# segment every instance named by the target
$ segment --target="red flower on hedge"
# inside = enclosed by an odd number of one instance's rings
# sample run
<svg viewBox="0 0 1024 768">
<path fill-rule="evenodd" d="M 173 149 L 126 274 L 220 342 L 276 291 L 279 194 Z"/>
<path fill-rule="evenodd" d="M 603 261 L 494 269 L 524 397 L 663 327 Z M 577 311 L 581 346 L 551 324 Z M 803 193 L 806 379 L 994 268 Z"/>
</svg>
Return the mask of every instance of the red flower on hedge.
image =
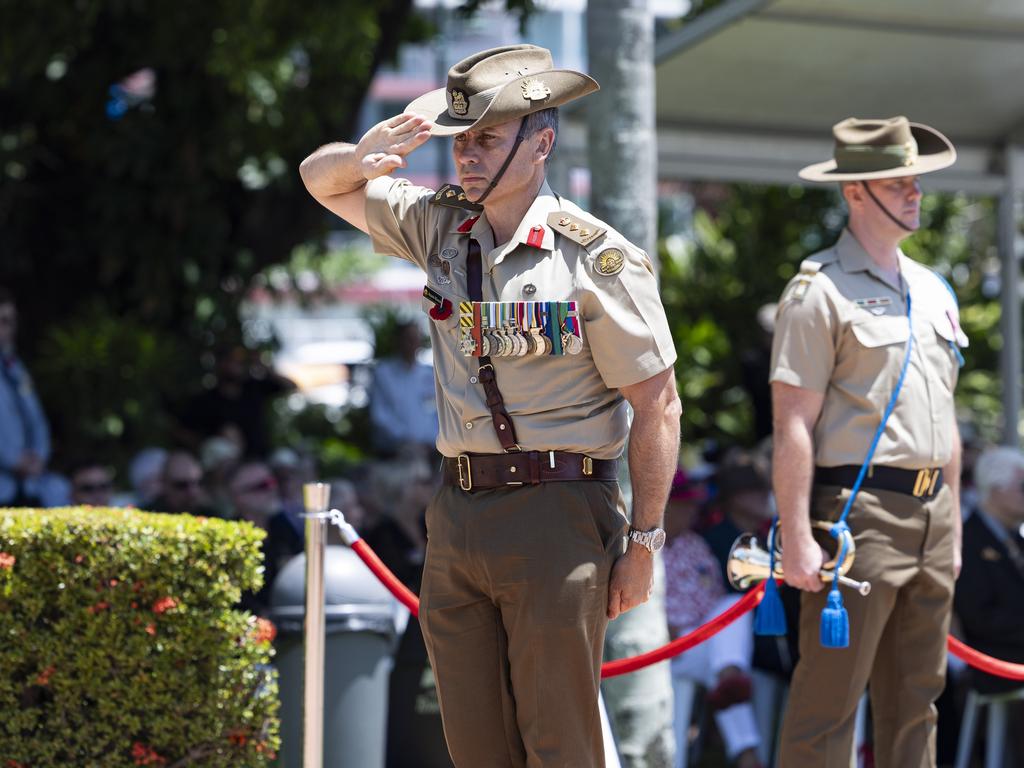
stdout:
<svg viewBox="0 0 1024 768">
<path fill-rule="evenodd" d="M 246 729 L 236 729 L 228 732 L 228 740 L 232 745 L 241 747 L 247 743 L 248 737 Z"/>
<path fill-rule="evenodd" d="M 37 685 L 42 686 L 48 686 L 50 679 L 57 669 L 52 665 L 45 669 L 37 676 L 36 681 Z"/>
<path fill-rule="evenodd" d="M 253 640 L 258 643 L 272 643 L 276 637 L 276 627 L 270 620 L 262 618 L 257 618 L 255 627 L 252 636 Z"/>
<path fill-rule="evenodd" d="M 149 623 L 145 628 L 145 630 L 149 635 L 154 636 L 157 634 L 157 629 L 155 623 Z"/>
<path fill-rule="evenodd" d="M 10 553 L 0 552 L 0 570 L 4 570 L 12 568 L 16 562 L 16 557 Z"/>
<path fill-rule="evenodd" d="M 152 748 L 140 742 L 134 742 L 132 749 L 132 755 L 135 765 L 142 766 L 162 766 L 166 764 L 166 759 L 161 756 Z"/>
<path fill-rule="evenodd" d="M 89 613 L 94 614 L 98 613 L 109 608 L 109 603 L 102 601 L 91 606 L 87 609 Z"/>
<path fill-rule="evenodd" d="M 7 759 L 5 764 L 6 768 L 24 768 L 24 766 L 19 762 L 13 759 Z"/>
<path fill-rule="evenodd" d="M 160 598 L 154 602 L 151 609 L 153 613 L 162 614 L 171 609 L 177 606 L 177 602 L 172 598 L 168 596 Z"/>
</svg>

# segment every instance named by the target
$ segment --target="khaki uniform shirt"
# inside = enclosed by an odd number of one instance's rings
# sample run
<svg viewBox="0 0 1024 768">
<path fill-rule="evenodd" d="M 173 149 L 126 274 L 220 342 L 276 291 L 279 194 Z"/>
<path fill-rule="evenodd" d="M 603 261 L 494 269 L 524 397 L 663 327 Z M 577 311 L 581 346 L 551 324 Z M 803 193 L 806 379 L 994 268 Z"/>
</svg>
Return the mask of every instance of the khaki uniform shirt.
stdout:
<svg viewBox="0 0 1024 768">
<path fill-rule="evenodd" d="M 618 388 L 638 383 L 672 367 L 677 356 L 648 257 L 611 229 L 584 246 L 549 224 L 549 215 L 559 211 L 603 229 L 607 227 L 567 201 L 556 198 L 546 182 L 509 242 L 497 245 L 485 215 L 434 204 L 432 191 L 400 179 L 381 177 L 367 185 L 367 221 L 375 251 L 412 261 L 427 273 L 427 285 L 454 305 L 453 314 L 442 321 L 430 321 L 437 395 L 438 436 L 436 449 L 449 458 L 465 453 L 499 454 L 503 451 L 486 405 L 482 384 L 477 383 L 478 359 L 459 350 L 459 302 L 468 300 L 466 258 L 471 237 L 480 244 L 483 277 L 482 301 L 578 301 L 584 344 L 582 353 L 574 354 L 492 358 L 497 381 L 523 451 L 569 451 L 607 460 L 621 456 L 629 427 L 626 402 Z M 612 246 L 626 255 L 622 271 L 605 275 L 595 269 L 595 257 Z M 424 298 L 423 309 L 428 310 L 434 305 Z"/>
<path fill-rule="evenodd" d="M 673 366 L 676 355 L 648 255 L 574 205 L 554 195 L 546 183 L 509 242 L 497 245 L 485 215 L 433 203 L 433 191 L 384 176 L 367 185 L 366 219 L 375 250 L 411 261 L 426 272 L 428 287 L 453 303 L 453 312 L 446 320 L 429 320 L 435 367 L 439 427 L 438 448 L 443 455 L 502 452 L 477 374 L 478 360 L 459 351 L 459 302 L 468 300 L 466 261 L 470 238 L 479 241 L 482 257 L 482 301 L 577 301 L 584 348 L 580 354 L 492 358 L 497 381 L 523 450 L 560 450 L 583 453 L 602 460 L 620 456 L 628 431 L 627 403 L 617 389 L 643 381 Z M 583 245 L 549 222 L 549 215 L 558 211 L 606 232 Z M 595 258 L 612 246 L 625 254 L 623 269 L 608 276 L 595 269 Z M 427 312 L 434 305 L 424 298 L 423 309 Z"/>
<path fill-rule="evenodd" d="M 770 379 L 824 394 L 823 408 L 814 429 L 815 459 L 818 466 L 861 465 L 900 375 L 909 333 L 903 289 L 887 279 L 848 229 L 834 246 L 807 259 L 783 293 L 776 320 Z M 938 275 L 900 253 L 899 258 L 902 280 L 911 295 L 914 346 L 906 377 L 873 459 L 873 464 L 910 469 L 944 466 L 952 457 L 955 414 L 953 396 L 959 368 L 956 346 L 967 346 L 954 297 Z"/>
</svg>

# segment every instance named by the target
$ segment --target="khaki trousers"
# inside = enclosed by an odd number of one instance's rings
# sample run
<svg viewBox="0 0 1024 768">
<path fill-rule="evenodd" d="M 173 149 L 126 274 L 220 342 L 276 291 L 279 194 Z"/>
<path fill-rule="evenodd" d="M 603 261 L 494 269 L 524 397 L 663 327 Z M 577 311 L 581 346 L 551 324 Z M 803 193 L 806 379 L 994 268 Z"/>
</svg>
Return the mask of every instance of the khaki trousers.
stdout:
<svg viewBox="0 0 1024 768">
<path fill-rule="evenodd" d="M 457 488 L 441 487 L 427 511 L 428 542 L 420 602 L 420 623 L 435 676 L 446 740 L 456 768 L 604 768 L 603 749 L 598 699 L 600 671 L 611 565 L 624 550 L 627 524 L 617 483 L 597 481 L 568 481 L 466 493 Z"/>
<path fill-rule="evenodd" d="M 780 764 L 782 768 L 846 768 L 852 765 L 855 709 L 865 688 L 869 683 L 874 727 L 874 763 L 877 768 L 922 768 L 935 765 L 935 700 L 944 689 L 947 642 L 953 587 L 953 498 L 947 485 L 931 502 L 922 503 L 907 495 L 873 489 L 861 490 L 847 519 L 857 547 L 851 577 L 872 582 L 871 594 L 864 598 L 843 587 L 843 598 L 850 617 L 850 646 L 844 649 L 822 648 L 818 628 L 828 589 L 802 595 L 800 629 L 800 659 L 794 673 L 781 737 Z M 813 493 L 812 516 L 817 519 L 837 521 L 850 491 L 833 486 L 818 486 Z"/>
</svg>

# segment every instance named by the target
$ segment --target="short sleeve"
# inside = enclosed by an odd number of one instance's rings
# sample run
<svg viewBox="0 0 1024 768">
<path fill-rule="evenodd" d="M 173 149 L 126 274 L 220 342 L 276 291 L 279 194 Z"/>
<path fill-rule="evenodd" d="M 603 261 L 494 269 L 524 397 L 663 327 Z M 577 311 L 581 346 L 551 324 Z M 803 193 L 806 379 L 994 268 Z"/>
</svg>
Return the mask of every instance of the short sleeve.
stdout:
<svg viewBox="0 0 1024 768">
<path fill-rule="evenodd" d="M 375 252 L 395 256 L 410 261 L 425 270 L 426 266 L 429 235 L 438 214 L 436 206 L 431 205 L 433 190 L 413 185 L 406 180 L 382 176 L 367 183 L 365 211 L 367 226 Z"/>
<path fill-rule="evenodd" d="M 835 334 L 836 318 L 825 287 L 828 278 L 820 274 L 812 276 L 798 275 L 786 288 L 777 313 L 774 331 L 769 381 L 783 383 L 821 393 L 826 392 L 835 364 L 836 349 Z"/>
<path fill-rule="evenodd" d="M 585 273 L 583 307 L 584 332 L 596 367 L 608 388 L 615 389 L 642 382 L 671 367 L 676 359 L 676 353 L 651 263 L 646 254 L 624 242 L 608 243 L 583 258 Z M 605 264 L 615 264 L 614 259 L 622 258 L 621 271 L 609 274 L 614 268 L 598 268 L 605 253 Z M 616 251 L 610 262 L 606 253 L 612 249 Z"/>
</svg>

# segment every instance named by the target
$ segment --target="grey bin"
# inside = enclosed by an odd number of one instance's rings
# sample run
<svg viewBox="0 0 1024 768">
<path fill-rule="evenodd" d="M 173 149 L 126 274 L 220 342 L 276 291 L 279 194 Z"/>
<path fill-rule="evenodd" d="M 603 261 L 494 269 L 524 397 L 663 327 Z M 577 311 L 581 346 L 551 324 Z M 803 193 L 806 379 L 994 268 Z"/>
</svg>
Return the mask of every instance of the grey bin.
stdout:
<svg viewBox="0 0 1024 768">
<path fill-rule="evenodd" d="M 350 548 L 338 546 L 327 547 L 324 567 L 326 631 L 323 724 L 323 764 L 325 768 L 383 768 L 385 760 L 388 684 L 396 633 L 395 621 L 397 602 Z M 280 768 L 302 768 L 303 714 L 303 628 L 305 612 L 305 555 L 298 555 L 285 565 L 271 588 L 271 617 L 278 629 L 275 664 L 279 671 L 281 732 Z"/>
</svg>

